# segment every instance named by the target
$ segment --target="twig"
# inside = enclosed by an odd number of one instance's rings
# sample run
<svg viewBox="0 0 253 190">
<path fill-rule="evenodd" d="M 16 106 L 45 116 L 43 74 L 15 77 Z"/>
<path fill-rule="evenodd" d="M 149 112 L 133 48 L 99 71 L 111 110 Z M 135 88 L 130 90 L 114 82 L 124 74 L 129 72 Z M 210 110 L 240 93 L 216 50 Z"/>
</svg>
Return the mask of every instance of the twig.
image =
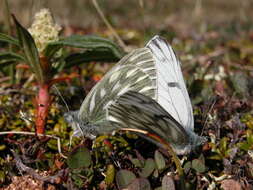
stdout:
<svg viewBox="0 0 253 190">
<path fill-rule="evenodd" d="M 203 9 L 202 6 L 203 8 L 202 4 L 202 0 L 195 0 L 195 4 L 193 13 L 196 18 L 201 16 L 202 10 Z"/>
<path fill-rule="evenodd" d="M 0 95 L 7 95 L 11 93 L 18 93 L 19 91 L 20 90 L 12 89 L 0 89 Z"/>
<path fill-rule="evenodd" d="M 20 93 L 30 95 L 34 95 L 34 92 L 32 90 L 26 89 L 12 89 L 0 88 L 0 95 L 7 95 L 13 93 L 22 94 Z"/>
<path fill-rule="evenodd" d="M 12 34 L 11 27 L 11 18 L 10 11 L 9 7 L 8 0 L 4 0 L 4 6 L 3 10 L 4 8 L 4 12 L 5 22 L 7 23 L 5 23 L 7 27 L 8 35 L 11 35 Z M 9 45 L 9 50 L 11 50 L 11 45 Z"/>
<path fill-rule="evenodd" d="M 27 173 L 34 178 L 38 180 L 45 181 L 47 181 L 51 183 L 55 183 L 56 180 L 60 177 L 64 175 L 65 171 L 66 170 L 60 170 L 56 175 L 52 176 L 42 176 L 38 174 L 35 170 L 29 167 L 24 164 L 23 163 L 21 159 L 17 153 L 15 153 L 12 149 L 11 151 L 14 157 L 15 162 L 16 160 L 16 165 L 19 170 Z"/>
<path fill-rule="evenodd" d="M 253 72 L 253 66 L 247 65 L 241 65 L 233 62 L 229 62 L 229 65 L 232 67 L 242 70 L 247 70 L 245 71 Z"/>
<path fill-rule="evenodd" d="M 52 138 L 57 140 L 57 143 L 58 151 L 60 155 L 61 156 L 66 159 L 67 159 L 67 156 L 63 155 L 61 149 L 61 145 L 60 138 L 55 136 L 50 135 L 36 134 L 35 132 L 31 132 L 15 131 L 3 131 L 5 132 L 0 132 L 0 135 L 16 134 L 28 135 L 39 136 L 44 136 Z"/>
<path fill-rule="evenodd" d="M 208 118 L 208 113 L 211 113 L 212 109 L 213 110 L 215 103 L 216 105 L 217 99 L 218 98 L 215 98 L 211 105 L 209 109 L 206 113 L 205 116 L 206 114 L 205 119 L 205 121 L 203 125 L 203 127 L 201 133 L 201 137 L 204 131 L 204 129 L 206 126 Z"/>
<path fill-rule="evenodd" d="M 112 26 L 106 18 L 104 14 L 99 6 L 97 2 L 97 0 L 92 0 L 93 4 L 97 11 L 99 15 L 105 24 L 111 31 L 113 35 L 116 39 L 121 47 L 126 51 L 127 48 L 125 44 L 121 38 L 119 36 Z"/>
<path fill-rule="evenodd" d="M 9 76 L 5 76 L 5 77 L 0 78 L 0 83 L 10 80 L 10 77 Z"/>
</svg>

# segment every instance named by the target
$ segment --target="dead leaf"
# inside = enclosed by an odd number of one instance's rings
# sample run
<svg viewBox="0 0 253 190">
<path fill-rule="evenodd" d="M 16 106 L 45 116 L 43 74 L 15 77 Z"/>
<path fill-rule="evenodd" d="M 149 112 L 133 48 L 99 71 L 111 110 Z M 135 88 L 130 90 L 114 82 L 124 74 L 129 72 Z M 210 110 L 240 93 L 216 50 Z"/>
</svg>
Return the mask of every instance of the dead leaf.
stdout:
<svg viewBox="0 0 253 190">
<path fill-rule="evenodd" d="M 174 182 L 171 176 L 165 175 L 162 180 L 162 189 L 165 190 L 175 190 L 176 189 L 175 186 Z"/>
</svg>

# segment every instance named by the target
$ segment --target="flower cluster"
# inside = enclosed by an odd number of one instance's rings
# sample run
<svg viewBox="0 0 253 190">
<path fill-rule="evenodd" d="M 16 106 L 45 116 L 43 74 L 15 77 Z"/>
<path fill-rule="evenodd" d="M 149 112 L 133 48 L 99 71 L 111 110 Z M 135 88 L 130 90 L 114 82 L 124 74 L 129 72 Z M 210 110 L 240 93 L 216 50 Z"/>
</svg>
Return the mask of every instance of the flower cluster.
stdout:
<svg viewBox="0 0 253 190">
<path fill-rule="evenodd" d="M 41 9 L 39 12 L 35 14 L 34 23 L 33 21 L 32 25 L 28 30 L 33 37 L 36 45 L 40 54 L 41 54 L 49 42 L 59 41 L 59 33 L 61 29 L 61 27 L 57 24 L 55 24 L 52 16 L 49 10 L 44 8 L 45 9 Z"/>
</svg>

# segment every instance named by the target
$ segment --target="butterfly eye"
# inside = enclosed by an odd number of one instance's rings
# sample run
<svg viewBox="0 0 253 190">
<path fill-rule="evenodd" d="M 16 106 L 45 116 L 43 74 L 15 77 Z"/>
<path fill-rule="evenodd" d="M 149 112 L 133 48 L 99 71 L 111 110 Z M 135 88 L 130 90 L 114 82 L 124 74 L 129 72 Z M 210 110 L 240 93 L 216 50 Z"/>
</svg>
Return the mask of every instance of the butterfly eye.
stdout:
<svg viewBox="0 0 253 190">
<path fill-rule="evenodd" d="M 72 123 L 74 119 L 73 120 L 73 116 L 69 113 L 65 113 L 64 115 L 64 119 L 69 123 Z"/>
</svg>

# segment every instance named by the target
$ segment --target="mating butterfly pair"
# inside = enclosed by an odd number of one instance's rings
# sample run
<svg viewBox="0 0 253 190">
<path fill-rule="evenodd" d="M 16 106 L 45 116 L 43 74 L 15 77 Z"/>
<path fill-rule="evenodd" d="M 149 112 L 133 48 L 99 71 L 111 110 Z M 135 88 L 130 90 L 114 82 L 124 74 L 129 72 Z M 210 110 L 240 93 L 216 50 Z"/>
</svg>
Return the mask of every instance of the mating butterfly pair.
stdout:
<svg viewBox="0 0 253 190">
<path fill-rule="evenodd" d="M 74 125 L 74 135 L 78 136 L 83 135 L 93 138 L 99 134 L 110 133 L 116 130 L 125 129 L 133 129 L 148 132 L 158 136 L 169 143 L 177 154 L 186 154 L 205 141 L 205 138 L 199 136 L 194 133 L 194 122 L 191 103 L 189 97 L 184 81 L 179 61 L 170 45 L 161 37 L 155 35 L 144 48 L 136 49 L 124 57 L 97 83 L 86 97 L 81 106 L 80 110 L 73 112 L 69 112 L 65 114 L 66 120 Z M 159 146 L 163 145 L 151 139 L 150 140 Z"/>
</svg>

